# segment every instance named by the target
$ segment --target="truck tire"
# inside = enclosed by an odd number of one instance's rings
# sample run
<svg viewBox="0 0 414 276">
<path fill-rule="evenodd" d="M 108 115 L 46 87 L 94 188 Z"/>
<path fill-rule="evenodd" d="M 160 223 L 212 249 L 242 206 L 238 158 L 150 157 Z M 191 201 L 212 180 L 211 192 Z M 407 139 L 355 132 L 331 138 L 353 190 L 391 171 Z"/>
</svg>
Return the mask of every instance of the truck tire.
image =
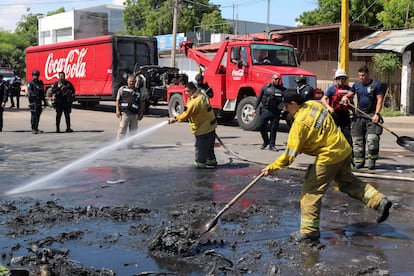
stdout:
<svg viewBox="0 0 414 276">
<path fill-rule="evenodd" d="M 237 112 L 236 114 L 238 123 L 240 127 L 244 130 L 252 131 L 258 129 L 258 123 L 259 117 L 257 114 L 253 116 L 252 111 L 254 110 L 254 106 L 256 101 L 256 97 L 250 96 L 246 97 L 240 101 L 237 107 Z"/>
<path fill-rule="evenodd" d="M 169 117 L 174 117 L 184 112 L 184 102 L 183 98 L 181 94 L 175 94 L 173 95 L 172 95 L 168 104 Z"/>
</svg>

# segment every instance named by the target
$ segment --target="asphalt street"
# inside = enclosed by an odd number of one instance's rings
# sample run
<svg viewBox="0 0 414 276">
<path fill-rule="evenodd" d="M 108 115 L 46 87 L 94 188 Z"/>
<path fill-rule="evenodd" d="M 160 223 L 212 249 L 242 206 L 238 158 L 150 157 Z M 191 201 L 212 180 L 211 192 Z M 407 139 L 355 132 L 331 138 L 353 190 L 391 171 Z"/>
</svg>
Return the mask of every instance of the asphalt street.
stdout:
<svg viewBox="0 0 414 276">
<path fill-rule="evenodd" d="M 35 136 L 30 130 L 30 112 L 27 106 L 27 101 L 26 97 L 21 97 L 21 109 L 10 108 L 6 107 L 4 114 L 4 125 L 3 132 L 0 136 L 2 144 L 18 145 L 22 146 L 35 145 L 44 141 L 59 143 L 58 140 L 65 140 L 73 138 L 72 142 L 78 142 L 94 141 L 90 148 L 95 148 L 100 144 L 112 142 L 116 136 L 119 120 L 115 115 L 113 102 L 105 102 L 93 109 L 85 109 L 75 103 L 72 115 L 72 127 L 76 132 L 55 134 L 55 112 L 53 108 L 45 107 L 41 119 L 39 127 L 44 132 Z M 234 158 L 262 165 L 268 164 L 278 157 L 283 151 L 287 138 L 288 130 L 286 125 L 282 123 L 277 135 L 276 146 L 280 149 L 277 153 L 266 150 L 260 150 L 261 139 L 259 132 L 244 131 L 237 126 L 237 121 L 224 124 L 220 124 L 216 132 L 226 149 L 221 146 L 222 150 L 217 150 L 219 159 L 222 163 Z M 397 138 L 388 131 L 384 130 L 381 140 L 380 156 L 375 170 L 361 169 L 355 172 L 359 176 L 387 179 L 414 181 L 414 153 L 400 146 L 396 142 Z M 178 144 L 192 146 L 194 139 L 185 123 L 177 123 L 162 128 L 154 135 L 140 138 L 136 145 L 146 146 L 153 145 L 172 147 Z M 384 125 L 399 136 L 414 137 L 414 121 L 412 117 L 406 116 L 386 117 Z M 148 128 L 166 120 L 168 116 L 167 106 L 158 106 L 151 109 L 150 114 L 145 116 L 139 124 L 140 129 Z M 290 167 L 305 170 L 309 164 L 313 162 L 313 157 L 301 154 Z M 192 159 L 192 154 L 190 150 L 187 154 L 176 156 L 174 162 L 191 163 Z M 171 161 L 167 158 L 156 161 L 161 162 L 167 161 L 165 165 L 169 165 Z M 65 129 L 64 117 L 62 118 L 61 129 Z M 221 145 L 217 141 L 217 146 Z"/>
</svg>

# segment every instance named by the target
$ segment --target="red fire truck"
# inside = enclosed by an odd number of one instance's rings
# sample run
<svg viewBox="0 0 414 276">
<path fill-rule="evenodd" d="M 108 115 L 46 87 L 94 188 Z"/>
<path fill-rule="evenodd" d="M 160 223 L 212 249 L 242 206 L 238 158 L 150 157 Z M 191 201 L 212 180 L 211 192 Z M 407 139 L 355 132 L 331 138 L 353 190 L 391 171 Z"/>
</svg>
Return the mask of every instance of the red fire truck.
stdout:
<svg viewBox="0 0 414 276">
<path fill-rule="evenodd" d="M 46 89 L 51 87 L 54 82 L 58 81 L 58 73 L 62 71 L 66 73 L 66 78 L 73 83 L 76 91 L 76 98 L 79 103 L 91 105 L 98 104 L 100 100 L 113 100 L 115 99 L 118 88 L 126 82 L 126 75 L 132 73 L 138 68 L 143 65 L 158 65 L 157 43 L 156 38 L 152 37 L 116 36 L 103 36 L 58 43 L 54 44 L 30 47 L 26 49 L 26 80 L 32 79 L 31 72 L 36 69 L 41 72 L 41 78 L 45 84 Z"/>
<path fill-rule="evenodd" d="M 222 42 L 213 58 L 202 51 L 192 48 L 192 42 L 182 42 L 180 46 L 181 50 L 185 51 L 187 57 L 191 58 L 197 63 L 204 75 L 204 81 L 208 83 L 214 93 L 214 97 L 209 101 L 219 117 L 224 120 L 236 117 L 240 127 L 246 130 L 253 130 L 257 128 L 258 117 L 252 114 L 256 98 L 264 84 L 271 82 L 272 75 L 276 72 L 280 74 L 284 87 L 291 89 L 296 89 L 296 76 L 305 76 L 308 84 L 315 88 L 317 84 L 316 75 L 298 67 L 298 61 L 294 46 L 289 44 L 277 43 L 269 39 L 252 38 L 239 40 L 235 39 Z M 168 90 L 169 115 L 173 117 L 184 111 L 187 100 L 183 86 L 171 86 Z M 320 99 L 323 95 L 323 90 L 315 89 L 315 99 Z"/>
</svg>

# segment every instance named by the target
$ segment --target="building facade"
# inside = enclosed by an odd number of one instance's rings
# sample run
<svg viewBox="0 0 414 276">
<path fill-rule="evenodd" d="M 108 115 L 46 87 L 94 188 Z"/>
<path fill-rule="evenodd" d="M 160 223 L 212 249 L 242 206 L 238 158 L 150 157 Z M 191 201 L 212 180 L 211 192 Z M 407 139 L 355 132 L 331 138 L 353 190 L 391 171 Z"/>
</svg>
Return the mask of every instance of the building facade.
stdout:
<svg viewBox="0 0 414 276">
<path fill-rule="evenodd" d="M 117 32 L 124 32 L 124 27 L 122 19 L 123 15 L 123 6 L 113 5 L 103 5 L 85 9 L 75 10 L 44 17 L 39 19 L 39 32 L 38 44 L 43 45 L 74 40 L 79 39 L 113 34 Z"/>
</svg>

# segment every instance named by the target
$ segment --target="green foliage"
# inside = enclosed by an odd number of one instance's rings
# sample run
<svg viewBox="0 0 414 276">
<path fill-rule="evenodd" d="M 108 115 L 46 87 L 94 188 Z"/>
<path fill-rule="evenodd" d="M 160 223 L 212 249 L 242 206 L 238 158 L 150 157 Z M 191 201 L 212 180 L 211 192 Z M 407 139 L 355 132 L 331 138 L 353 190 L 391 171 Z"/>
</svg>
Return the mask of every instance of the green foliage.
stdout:
<svg viewBox="0 0 414 276">
<path fill-rule="evenodd" d="M 221 17 L 221 12 L 217 10 L 213 10 L 210 14 L 204 14 L 200 24 L 202 25 L 204 29 L 212 31 L 214 33 L 229 33 L 231 32 L 230 27 L 227 21 Z"/>
<path fill-rule="evenodd" d="M 124 16 L 123 20 L 126 28 L 126 33 L 132 35 L 142 35 L 151 36 L 155 35 L 168 34 L 172 33 L 173 20 L 174 0 L 126 0 L 124 4 L 125 5 Z M 214 30 L 217 24 L 221 24 L 226 21 L 222 18 L 218 7 L 209 3 L 209 0 L 199 0 L 197 1 L 180 1 L 178 9 L 179 13 L 178 18 L 178 32 L 185 32 L 194 31 L 194 26 L 209 25 L 209 28 Z"/>
<path fill-rule="evenodd" d="M 396 100 L 395 91 L 393 91 L 390 81 L 392 74 L 399 68 L 401 68 L 401 57 L 396 54 L 391 52 L 386 53 L 378 54 L 372 58 L 374 65 L 374 71 L 378 72 L 380 76 L 386 79 L 387 86 L 386 91 L 384 98 L 384 106 L 390 108 L 390 110 L 396 110 L 398 105 L 397 106 Z"/>
<path fill-rule="evenodd" d="M 16 33 L 12 33 L 5 31 L 0 31 L 0 57 L 8 61 L 12 66 L 19 76 L 24 76 L 25 68 L 25 50 L 29 45 L 28 40 Z"/>
<path fill-rule="evenodd" d="M 17 25 L 15 32 L 20 35 L 24 37 L 29 41 L 29 45 L 33 46 L 38 44 L 38 19 L 44 15 L 39 13 L 37 14 L 32 14 L 30 13 L 26 15 L 23 15 Z"/>
<path fill-rule="evenodd" d="M 414 3 L 412 0 L 389 0 L 384 2 L 384 8 L 377 16 L 378 20 L 382 21 L 383 28 L 387 29 L 407 27 L 411 27 L 414 26 Z M 407 10 L 409 6 L 409 11 L 408 16 L 409 14 L 408 22 L 406 22 Z M 411 3 L 407 2 L 411 1 Z"/>
<path fill-rule="evenodd" d="M 24 77 L 25 73 L 26 64 L 25 63 L 25 49 L 30 46 L 38 45 L 38 19 L 44 15 L 39 13 L 33 14 L 29 12 L 28 14 L 22 16 L 19 22 L 18 22 L 14 33 L 0 31 L 0 57 L 8 61 L 12 66 L 19 76 Z M 63 12 L 65 11 L 63 7 L 59 9 L 48 13 L 47 15 L 51 15 Z"/>
<path fill-rule="evenodd" d="M 328 24 L 341 22 L 341 0 L 318 0 L 318 6 L 315 10 L 303 12 L 298 18 L 294 19 L 299 22 L 305 26 L 309 26 L 323 24 Z M 380 24 L 380 23 L 376 17 L 377 13 L 383 10 L 383 5 L 381 0 L 377 1 L 367 0 L 350 0 L 349 12 L 350 22 L 353 23 L 357 23 L 368 26 L 376 26 Z"/>
<path fill-rule="evenodd" d="M 396 54 L 391 52 L 386 52 L 388 53 L 383 53 L 375 55 L 372 59 L 373 61 L 374 66 L 374 70 L 386 78 L 388 82 L 391 76 L 397 69 L 401 68 L 401 57 Z"/>
<path fill-rule="evenodd" d="M 58 9 L 57 10 L 48 12 L 46 15 L 49 16 L 61 13 L 64 13 L 65 12 L 65 8 L 63 7 L 62 7 Z"/>
<path fill-rule="evenodd" d="M 381 111 L 381 115 L 384 117 L 390 117 L 403 116 L 403 112 L 402 114 L 401 111 L 391 108 L 388 107 L 384 107 Z"/>
</svg>

